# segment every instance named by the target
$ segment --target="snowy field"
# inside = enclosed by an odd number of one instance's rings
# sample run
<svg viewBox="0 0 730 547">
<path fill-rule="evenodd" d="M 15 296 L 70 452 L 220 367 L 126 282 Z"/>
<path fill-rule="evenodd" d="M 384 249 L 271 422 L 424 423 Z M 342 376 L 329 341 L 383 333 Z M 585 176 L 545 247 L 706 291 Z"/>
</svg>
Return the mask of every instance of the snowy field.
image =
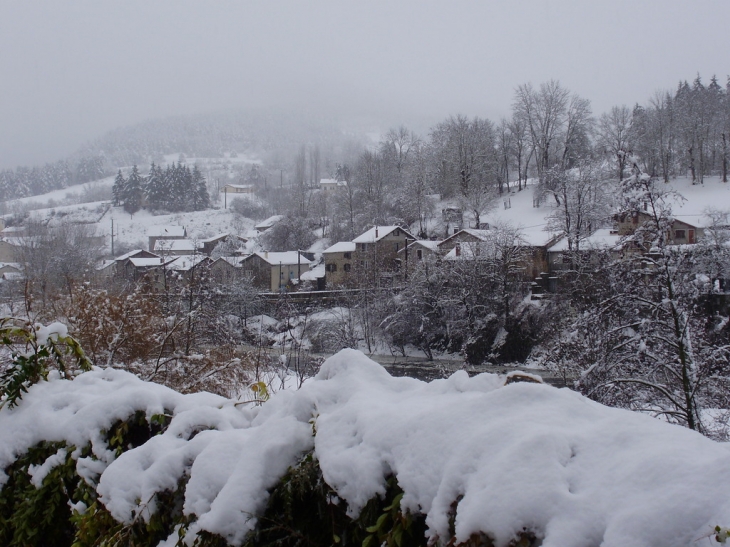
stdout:
<svg viewBox="0 0 730 547">
<path fill-rule="evenodd" d="M 371 497 L 384 494 L 387 476 L 393 475 L 404 492 L 400 510 L 426 515 L 427 535 L 432 541 L 448 542 L 453 507 L 456 544 L 482 531 L 503 547 L 526 529 L 542 540 L 542 547 L 621 547 L 709 545 L 714 526 L 730 524 L 730 503 L 726 494 L 730 473 L 729 448 L 689 430 L 631 412 L 602 406 L 570 390 L 529 383 L 504 384 L 504 377 L 486 374 L 470 378 L 464 371 L 431 383 L 389 376 L 384 369 L 355 350 L 344 350 L 324 363 L 318 375 L 297 391 L 279 392 L 259 408 L 203 393 L 183 395 L 115 369 L 96 369 L 70 381 L 55 379 L 32 386 L 17 408 L 0 410 L 0 470 L 42 439 L 92 449 L 92 456 L 82 458 L 80 449 L 73 452 L 79 474 L 92 484 L 115 519 L 129 524 L 137 513 L 146 520 L 156 511 L 155 493 L 176 489 L 185 476 L 183 513 L 191 519 L 186 545 L 202 530 L 218 534 L 234 545 L 240 545 L 266 506 L 270 488 L 307 452 L 313 452 L 326 480 L 355 517 Z M 98 432 L 138 412 L 172 415 L 167 431 L 117 457 Z M 38 484 L 67 454 L 64 448 L 32 471 L 32 484 Z M 163 545 L 176 545 L 175 531 Z M 72 507 L 83 513 L 85 505 L 79 502 Z M 8 479 L 0 472 L 0 485 Z"/>
</svg>

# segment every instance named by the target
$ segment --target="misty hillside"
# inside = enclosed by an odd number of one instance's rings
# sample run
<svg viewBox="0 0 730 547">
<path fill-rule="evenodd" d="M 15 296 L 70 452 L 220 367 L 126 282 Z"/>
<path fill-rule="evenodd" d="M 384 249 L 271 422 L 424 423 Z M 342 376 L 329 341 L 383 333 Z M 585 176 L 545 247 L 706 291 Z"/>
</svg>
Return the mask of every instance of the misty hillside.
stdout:
<svg viewBox="0 0 730 547">
<path fill-rule="evenodd" d="M 226 153 L 248 151 L 268 158 L 275 163 L 284 160 L 276 155 L 288 156 L 301 144 L 315 144 L 324 150 L 337 154 L 349 143 L 365 142 L 366 137 L 363 131 L 356 130 L 346 131 L 338 121 L 304 112 L 227 111 L 203 114 L 185 115 L 151 120 L 135 125 L 115 129 L 84 146 L 79 152 L 80 156 L 104 156 L 107 164 L 111 168 L 136 164 L 146 164 L 167 154 L 178 153 L 198 157 L 221 157 Z"/>
</svg>

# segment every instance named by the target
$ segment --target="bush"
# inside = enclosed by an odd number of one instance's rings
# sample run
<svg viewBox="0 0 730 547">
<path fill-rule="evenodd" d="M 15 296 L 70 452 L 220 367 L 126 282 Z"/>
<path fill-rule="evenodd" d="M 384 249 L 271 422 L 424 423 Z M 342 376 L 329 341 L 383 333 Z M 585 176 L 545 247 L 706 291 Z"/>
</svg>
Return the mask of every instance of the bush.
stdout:
<svg viewBox="0 0 730 547">
<path fill-rule="evenodd" d="M 237 214 L 241 216 L 255 220 L 262 220 L 268 217 L 268 209 L 260 203 L 251 199 L 239 197 L 230 200 L 230 208 Z"/>
</svg>

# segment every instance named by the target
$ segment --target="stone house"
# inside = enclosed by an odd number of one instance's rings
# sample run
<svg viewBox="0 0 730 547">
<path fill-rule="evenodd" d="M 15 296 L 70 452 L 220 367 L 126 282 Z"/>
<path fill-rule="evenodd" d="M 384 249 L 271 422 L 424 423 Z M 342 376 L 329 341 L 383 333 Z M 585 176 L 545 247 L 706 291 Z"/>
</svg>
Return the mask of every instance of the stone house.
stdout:
<svg viewBox="0 0 730 547">
<path fill-rule="evenodd" d="M 325 267 L 325 283 L 327 287 L 333 287 L 341 285 L 348 285 L 354 283 L 353 267 L 356 243 L 352 242 L 338 242 L 323 251 Z"/>
<path fill-rule="evenodd" d="M 158 255 L 171 256 L 186 256 L 199 254 L 197 245 L 194 241 L 187 239 L 158 239 L 155 243 L 153 251 Z"/>
<path fill-rule="evenodd" d="M 246 184 L 230 184 L 230 183 L 223 186 L 220 191 L 221 193 L 232 194 L 255 194 L 255 189 L 254 185 Z"/>
<path fill-rule="evenodd" d="M 172 226 L 154 226 L 149 228 L 148 233 L 149 246 L 148 247 L 149 251 L 154 252 L 156 244 L 158 240 L 179 240 L 187 238 L 187 233 L 185 228 L 181 226 Z"/>
<path fill-rule="evenodd" d="M 9 263 L 13 263 L 19 260 L 21 255 L 21 250 L 19 245 L 9 239 L 0 239 L 0 262 Z"/>
<path fill-rule="evenodd" d="M 288 251 L 284 252 L 256 252 L 242 259 L 240 264 L 244 275 L 252 280 L 254 286 L 270 292 L 280 292 L 286 290 L 287 286 L 291 286 L 292 282 L 299 279 L 299 276 L 310 268 L 311 261 L 298 251 Z"/>
<path fill-rule="evenodd" d="M 358 276 L 358 282 L 362 285 L 377 285 L 381 286 L 391 284 L 395 277 L 399 276 L 399 272 L 401 265 L 399 251 L 405 248 L 408 243 L 417 239 L 405 229 L 399 226 L 380 226 L 376 225 L 353 240 L 356 245 L 355 254 Z"/>
<path fill-rule="evenodd" d="M 704 232 L 703 228 L 675 218 L 672 223 L 668 239 L 668 244 L 672 245 L 691 244 L 695 244 L 699 238 L 703 236 Z M 641 225 L 651 220 L 651 216 L 647 213 L 643 211 L 635 211 L 631 212 L 624 212 L 614 216 L 615 227 L 616 231 L 619 236 L 625 236 L 632 235 L 637 229 Z"/>
</svg>

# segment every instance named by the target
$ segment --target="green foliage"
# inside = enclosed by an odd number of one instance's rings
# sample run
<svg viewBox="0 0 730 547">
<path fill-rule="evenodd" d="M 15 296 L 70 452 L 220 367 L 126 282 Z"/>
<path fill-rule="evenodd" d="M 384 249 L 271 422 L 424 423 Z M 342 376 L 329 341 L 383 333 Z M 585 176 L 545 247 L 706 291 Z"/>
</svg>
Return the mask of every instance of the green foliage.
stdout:
<svg viewBox="0 0 730 547">
<path fill-rule="evenodd" d="M 152 500 L 147 502 L 129 525 L 117 522 L 98 500 L 94 485 L 88 483 L 77 474 L 74 453 L 76 447 L 59 442 L 51 443 L 43 442 L 30 449 L 5 470 L 9 479 L 0 491 L 0 545 L 11 547 L 73 547 L 154 546 L 170 535 L 178 524 L 186 524 L 188 520 L 181 514 L 186 479 L 180 482 L 175 491 L 158 493 L 154 501 L 162 510 L 149 514 L 145 508 Z M 154 415 L 147 422 L 144 412 L 137 412 L 132 416 L 115 424 L 103 435 L 109 446 L 118 456 L 125 451 L 145 443 L 153 436 L 163 432 L 170 422 L 169 414 Z M 39 489 L 32 482 L 32 466 L 40 466 L 50 457 L 58 454 L 63 455 L 65 450 L 64 460 L 52 468 L 45 477 Z M 88 445 L 75 455 L 81 457 L 93 457 Z"/>
<path fill-rule="evenodd" d="M 389 547 L 405 547 L 426 545 L 425 530 L 425 516 L 401 512 L 400 501 L 403 494 L 394 477 L 388 478 L 386 494 L 369 501 L 355 520 L 347 516 L 347 506 L 324 480 L 317 461 L 311 453 L 303 457 L 296 467 L 291 468 L 272 491 L 266 511 L 259 519 L 258 526 L 245 543 L 246 547 L 259 547 L 274 545 L 285 547 L 343 545 L 341 546 L 375 547 L 386 543 Z"/>
<path fill-rule="evenodd" d="M 0 374 L 0 409 L 6 404 L 12 408 L 33 383 L 46 380 L 51 369 L 57 369 L 62 378 L 71 378 L 75 369 L 83 371 L 91 370 L 92 366 L 78 342 L 71 336 L 50 335 L 42 344 L 37 338 L 37 327 L 11 318 L 2 318 L 0 322 L 0 344 L 11 348 L 11 364 Z"/>
</svg>

